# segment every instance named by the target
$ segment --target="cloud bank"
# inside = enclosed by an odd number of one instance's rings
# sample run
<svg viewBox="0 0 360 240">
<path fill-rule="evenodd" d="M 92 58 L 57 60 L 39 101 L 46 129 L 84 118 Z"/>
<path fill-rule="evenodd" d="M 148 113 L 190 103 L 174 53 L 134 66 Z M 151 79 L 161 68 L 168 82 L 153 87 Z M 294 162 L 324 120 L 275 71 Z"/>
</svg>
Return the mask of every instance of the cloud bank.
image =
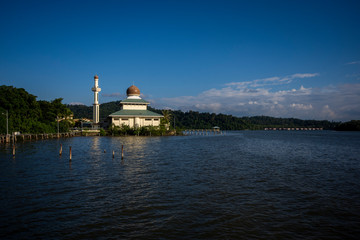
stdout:
<svg viewBox="0 0 360 240">
<path fill-rule="evenodd" d="M 349 62 L 345 64 L 347 65 L 351 65 L 360 64 L 360 61 L 352 61 L 354 62 Z"/>
<path fill-rule="evenodd" d="M 73 102 L 69 103 L 69 105 L 86 105 L 84 103 L 80 102 Z"/>
<path fill-rule="evenodd" d="M 353 119 L 360 119 L 360 84 L 345 84 L 337 86 L 328 86 L 320 88 L 307 88 L 302 86 L 297 89 L 286 89 L 289 83 L 297 79 L 318 77 L 319 73 L 297 73 L 283 77 L 273 77 L 244 82 L 234 82 L 226 83 L 223 88 L 218 89 L 214 88 L 203 92 L 196 96 L 185 96 L 170 98 L 153 99 L 155 105 L 165 108 L 179 109 L 185 111 L 191 110 L 195 111 L 231 114 L 237 116 L 250 116 L 263 115 L 277 117 L 291 117 L 303 119 L 308 119 L 346 121 Z M 275 85 L 278 87 L 283 87 L 284 90 L 273 91 L 271 87 Z"/>
</svg>

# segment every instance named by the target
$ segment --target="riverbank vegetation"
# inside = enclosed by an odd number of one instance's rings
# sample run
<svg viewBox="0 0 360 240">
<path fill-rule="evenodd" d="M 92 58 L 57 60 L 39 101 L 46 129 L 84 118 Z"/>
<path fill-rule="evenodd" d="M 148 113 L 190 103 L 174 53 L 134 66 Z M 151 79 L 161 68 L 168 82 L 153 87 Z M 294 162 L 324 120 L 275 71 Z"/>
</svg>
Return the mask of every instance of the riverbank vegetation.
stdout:
<svg viewBox="0 0 360 240">
<path fill-rule="evenodd" d="M 108 129 L 106 133 L 106 135 L 115 136 L 125 136 L 129 135 L 146 136 L 158 136 L 173 135 L 176 133 L 172 130 L 167 130 L 164 125 L 159 126 L 161 127 L 146 126 L 138 128 L 130 128 L 130 127 L 126 125 L 121 125 L 123 126 L 113 126 Z"/>
<path fill-rule="evenodd" d="M 101 135 L 149 135 L 153 136 L 170 135 L 185 129 L 210 129 L 216 126 L 223 130 L 261 130 L 265 128 L 322 128 L 326 130 L 355 131 L 359 131 L 360 127 L 360 120 L 355 120 L 343 123 L 324 120 L 323 121 L 313 120 L 304 120 L 292 118 L 278 118 L 265 116 L 239 117 L 224 114 L 206 113 L 201 113 L 196 111 L 162 110 L 156 109 L 149 107 L 150 110 L 164 115 L 160 128 L 149 127 L 145 127 L 137 129 L 132 129 L 126 126 L 116 127 L 112 126 L 106 131 L 102 130 Z M 76 118 L 92 118 L 92 106 L 78 105 L 66 105 L 62 103 L 63 98 L 58 98 L 51 101 L 36 100 L 37 97 L 29 93 L 24 88 L 17 88 L 4 85 L 0 87 L 0 133 L 6 133 L 7 126 L 6 122 L 8 117 L 8 132 L 35 133 L 57 133 L 59 120 L 59 132 L 66 132 L 75 125 L 72 119 L 72 114 Z M 105 120 L 110 114 L 119 110 L 119 101 L 104 103 L 100 105 L 100 119 Z"/>
<path fill-rule="evenodd" d="M 342 123 L 338 125 L 335 129 L 339 131 L 360 131 L 360 120 L 353 120 L 351 121 Z"/>
<path fill-rule="evenodd" d="M 210 129 L 215 126 L 219 127 L 223 130 L 261 130 L 265 128 L 322 128 L 328 130 L 333 130 L 342 122 L 334 122 L 325 120 L 321 121 L 315 120 L 304 120 L 293 118 L 279 118 L 264 116 L 242 117 L 238 117 L 224 114 L 206 113 L 202 113 L 195 111 L 191 111 L 185 112 L 177 110 L 165 110 L 168 115 L 169 123 L 170 128 L 185 129 Z M 67 105 L 73 111 L 75 118 L 92 118 L 92 107 L 83 105 Z M 106 103 L 100 105 L 100 119 L 105 119 L 110 114 L 119 110 L 119 101 L 112 102 Z M 164 110 L 161 110 L 148 107 L 149 110 L 159 113 L 164 115 Z"/>
<path fill-rule="evenodd" d="M 0 133 L 5 134 L 7 131 L 7 118 L 8 120 L 8 131 L 10 135 L 12 132 L 31 133 L 56 133 L 58 128 L 57 121 L 59 121 L 59 132 L 68 132 L 73 123 L 71 119 L 72 113 L 70 109 L 64 104 L 62 104 L 62 98 L 58 98 L 51 101 L 36 100 L 37 97 L 28 93 L 25 89 L 8 86 L 2 85 L 4 86 L 0 86 Z"/>
</svg>

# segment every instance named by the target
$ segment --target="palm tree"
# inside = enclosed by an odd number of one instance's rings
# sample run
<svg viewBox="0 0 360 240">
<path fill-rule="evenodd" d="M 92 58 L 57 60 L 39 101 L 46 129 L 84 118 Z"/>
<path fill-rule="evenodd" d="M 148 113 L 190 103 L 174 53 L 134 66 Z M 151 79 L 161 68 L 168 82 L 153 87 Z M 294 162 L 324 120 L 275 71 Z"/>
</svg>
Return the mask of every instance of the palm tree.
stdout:
<svg viewBox="0 0 360 240">
<path fill-rule="evenodd" d="M 162 114 L 164 117 L 162 118 L 162 122 L 167 129 L 168 129 L 170 125 L 170 121 L 171 115 L 170 110 L 166 109 L 167 110 L 162 110 Z"/>
</svg>

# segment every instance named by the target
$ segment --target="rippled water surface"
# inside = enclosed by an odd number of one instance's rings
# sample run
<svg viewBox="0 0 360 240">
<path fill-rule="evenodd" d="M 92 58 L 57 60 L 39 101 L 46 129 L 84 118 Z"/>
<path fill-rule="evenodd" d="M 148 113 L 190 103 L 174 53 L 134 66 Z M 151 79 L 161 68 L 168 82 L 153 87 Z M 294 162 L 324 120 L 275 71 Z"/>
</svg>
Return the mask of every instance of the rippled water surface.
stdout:
<svg viewBox="0 0 360 240">
<path fill-rule="evenodd" d="M 0 239 L 7 239 L 359 239 L 360 233 L 360 133 L 350 132 L 312 131 L 308 132 L 245 131 L 241 132 L 229 132 L 225 135 L 162 137 L 79 137 L 31 142 L 17 143 L 17 153 L 14 159 L 11 154 L 11 146 L 0 145 Z M 69 163 L 69 146 L 72 146 L 72 161 Z M 124 161 L 120 155 L 122 144 L 125 150 Z M 60 143 L 63 147 L 63 156 L 59 156 Z M 116 158 L 111 157 L 114 149 Z"/>
</svg>

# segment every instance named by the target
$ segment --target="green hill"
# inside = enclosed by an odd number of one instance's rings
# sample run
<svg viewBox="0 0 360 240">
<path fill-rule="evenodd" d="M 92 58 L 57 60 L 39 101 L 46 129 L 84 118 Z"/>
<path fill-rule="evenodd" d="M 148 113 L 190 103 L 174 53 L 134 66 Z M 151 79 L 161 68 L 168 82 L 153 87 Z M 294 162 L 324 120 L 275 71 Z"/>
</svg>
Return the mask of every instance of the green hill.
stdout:
<svg viewBox="0 0 360 240">
<path fill-rule="evenodd" d="M 63 99 L 59 98 L 49 102 L 47 101 L 37 101 L 35 96 L 29 93 L 22 88 L 14 88 L 16 87 L 2 85 L 0 88 L 0 134 L 6 134 L 6 111 L 8 111 L 8 123 L 9 135 L 13 132 L 30 133 L 53 133 L 57 132 L 57 124 L 56 117 L 65 118 L 71 115 L 73 113 L 65 105 L 61 103 Z M 67 132 L 71 124 L 69 121 L 60 121 L 59 127 L 61 132 Z"/>
<path fill-rule="evenodd" d="M 348 122 L 342 123 L 336 127 L 336 130 L 341 131 L 360 131 L 360 120 L 353 120 Z"/>
<path fill-rule="evenodd" d="M 217 126 L 224 130 L 242 130 L 246 129 L 257 130 L 264 129 L 265 127 L 288 128 L 316 128 L 333 129 L 341 123 L 337 122 L 310 120 L 304 120 L 292 118 L 277 118 L 265 116 L 243 117 L 236 117 L 231 115 L 210 113 L 202 113 L 195 111 L 184 112 L 177 110 L 175 111 L 169 110 L 171 115 L 171 125 L 172 127 L 175 119 L 176 127 L 184 129 L 188 128 L 197 129 L 208 129 Z M 76 105 L 68 105 L 68 106 L 74 114 L 74 118 L 81 118 L 83 117 L 92 119 L 92 106 Z M 120 110 L 119 101 L 111 102 L 100 104 L 100 119 L 102 120 L 112 113 Z M 149 107 L 149 110 L 159 113 L 163 111 Z"/>
</svg>

